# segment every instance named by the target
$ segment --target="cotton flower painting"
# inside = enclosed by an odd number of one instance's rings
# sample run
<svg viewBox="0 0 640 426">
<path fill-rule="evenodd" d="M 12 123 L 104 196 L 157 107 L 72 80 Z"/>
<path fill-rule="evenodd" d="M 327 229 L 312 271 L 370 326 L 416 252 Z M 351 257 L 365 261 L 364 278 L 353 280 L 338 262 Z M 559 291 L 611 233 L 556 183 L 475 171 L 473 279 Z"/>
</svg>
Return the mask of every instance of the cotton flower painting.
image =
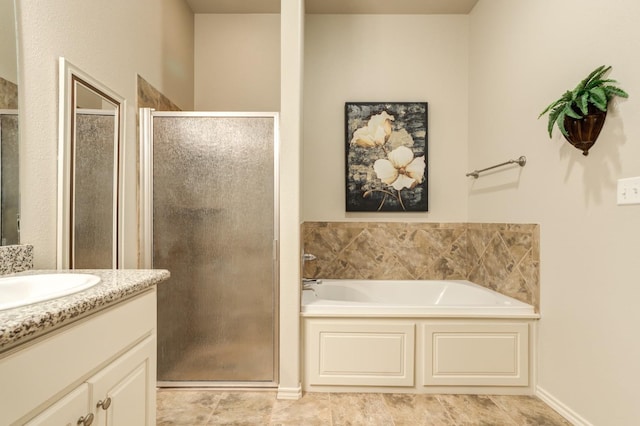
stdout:
<svg viewBox="0 0 640 426">
<path fill-rule="evenodd" d="M 345 104 L 346 138 L 346 211 L 428 211 L 427 172 L 427 103 L 375 103 L 355 102 Z"/>
</svg>

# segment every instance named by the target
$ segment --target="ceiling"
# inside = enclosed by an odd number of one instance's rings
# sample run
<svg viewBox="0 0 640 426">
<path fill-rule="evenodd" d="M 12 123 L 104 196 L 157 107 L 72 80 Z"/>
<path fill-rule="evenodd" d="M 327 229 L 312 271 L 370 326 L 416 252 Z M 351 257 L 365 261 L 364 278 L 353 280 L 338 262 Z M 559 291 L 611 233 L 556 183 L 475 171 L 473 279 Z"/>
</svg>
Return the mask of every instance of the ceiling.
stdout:
<svg viewBox="0 0 640 426">
<path fill-rule="evenodd" d="M 307 14 L 468 14 L 479 0 L 305 0 L 305 9 Z M 186 0 L 194 14 L 215 13 L 280 13 L 280 0 Z"/>
</svg>

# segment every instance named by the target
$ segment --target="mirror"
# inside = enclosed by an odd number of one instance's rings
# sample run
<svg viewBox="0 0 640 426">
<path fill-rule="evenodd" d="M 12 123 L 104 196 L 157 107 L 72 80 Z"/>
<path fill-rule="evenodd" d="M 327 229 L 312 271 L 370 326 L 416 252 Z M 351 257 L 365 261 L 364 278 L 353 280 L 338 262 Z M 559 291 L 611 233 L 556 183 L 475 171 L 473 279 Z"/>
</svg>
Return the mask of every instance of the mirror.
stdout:
<svg viewBox="0 0 640 426">
<path fill-rule="evenodd" d="M 18 97 L 16 25 L 14 6 L 14 0 L 0 0 L 0 245 L 19 244 L 19 192 L 18 167 L 19 159 L 18 155 L 19 147 L 18 116 Z"/>
<path fill-rule="evenodd" d="M 122 196 L 122 178 L 121 174 L 124 113 L 125 108 L 124 99 L 64 59 L 60 57 L 60 130 L 58 176 L 58 246 L 57 263 L 58 269 L 103 269 L 118 268 L 121 264 L 121 218 L 119 213 Z"/>
</svg>

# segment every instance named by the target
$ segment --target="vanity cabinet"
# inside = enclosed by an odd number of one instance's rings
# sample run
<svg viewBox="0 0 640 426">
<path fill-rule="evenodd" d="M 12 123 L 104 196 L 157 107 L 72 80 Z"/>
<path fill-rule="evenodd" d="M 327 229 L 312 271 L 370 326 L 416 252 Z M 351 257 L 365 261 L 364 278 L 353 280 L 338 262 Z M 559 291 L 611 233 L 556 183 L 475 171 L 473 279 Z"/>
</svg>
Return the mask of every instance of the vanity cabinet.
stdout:
<svg viewBox="0 0 640 426">
<path fill-rule="evenodd" d="M 66 425 L 89 424 L 102 426 L 111 425 L 155 425 L 156 343 L 156 288 L 78 321 L 52 333 L 15 349 L 9 354 L 0 354 L 0 374 L 3 384 L 0 388 L 0 424 L 54 425 Z"/>
<path fill-rule="evenodd" d="M 90 419 L 93 420 L 93 415 L 89 409 L 89 386 L 85 383 L 58 401 L 31 421 L 27 422 L 26 425 L 33 426 L 59 425 L 70 426 L 79 424 L 88 423 Z M 83 413 L 80 417 L 77 413 Z"/>
<path fill-rule="evenodd" d="M 25 424 L 29 426 L 42 425 L 78 425 L 89 424 L 101 426 L 112 425 L 140 425 L 151 424 L 147 421 L 149 406 L 146 401 L 147 385 L 149 378 L 149 365 L 151 357 L 155 349 L 155 339 L 148 337 L 147 339 L 95 375 L 30 421 Z"/>
</svg>

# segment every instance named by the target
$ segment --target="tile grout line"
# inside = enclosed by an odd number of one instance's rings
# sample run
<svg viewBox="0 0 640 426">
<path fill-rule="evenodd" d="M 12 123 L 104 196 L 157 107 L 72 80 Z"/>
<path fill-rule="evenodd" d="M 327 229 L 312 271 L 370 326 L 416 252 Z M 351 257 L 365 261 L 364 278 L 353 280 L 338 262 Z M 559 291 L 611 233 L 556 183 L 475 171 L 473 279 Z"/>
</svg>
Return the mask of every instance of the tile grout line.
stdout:
<svg viewBox="0 0 640 426">
<path fill-rule="evenodd" d="M 332 396 L 332 392 L 328 392 L 329 408 L 329 418 L 330 426 L 332 426 L 334 425 L 333 418 L 333 413 L 332 406 L 333 404 L 331 396 Z"/>
<path fill-rule="evenodd" d="M 518 425 L 518 423 L 505 408 L 500 402 L 494 399 L 494 395 L 488 395 L 490 400 L 494 403 L 499 410 L 504 413 L 507 418 L 512 421 L 514 425 Z"/>
<path fill-rule="evenodd" d="M 459 424 L 455 417 L 451 412 L 448 406 L 443 403 L 441 399 L 441 395 L 440 395 L 435 394 L 435 398 L 443 409 L 446 414 L 450 421 L 451 419 L 452 424 L 457 425 Z"/>
<path fill-rule="evenodd" d="M 215 413 L 215 412 L 219 405 L 221 400 L 225 397 L 226 392 L 222 392 L 220 395 L 220 398 L 218 398 L 214 406 L 213 406 L 209 415 L 205 421 L 204 424 L 205 425 L 209 424 L 213 417 Z"/>
</svg>

